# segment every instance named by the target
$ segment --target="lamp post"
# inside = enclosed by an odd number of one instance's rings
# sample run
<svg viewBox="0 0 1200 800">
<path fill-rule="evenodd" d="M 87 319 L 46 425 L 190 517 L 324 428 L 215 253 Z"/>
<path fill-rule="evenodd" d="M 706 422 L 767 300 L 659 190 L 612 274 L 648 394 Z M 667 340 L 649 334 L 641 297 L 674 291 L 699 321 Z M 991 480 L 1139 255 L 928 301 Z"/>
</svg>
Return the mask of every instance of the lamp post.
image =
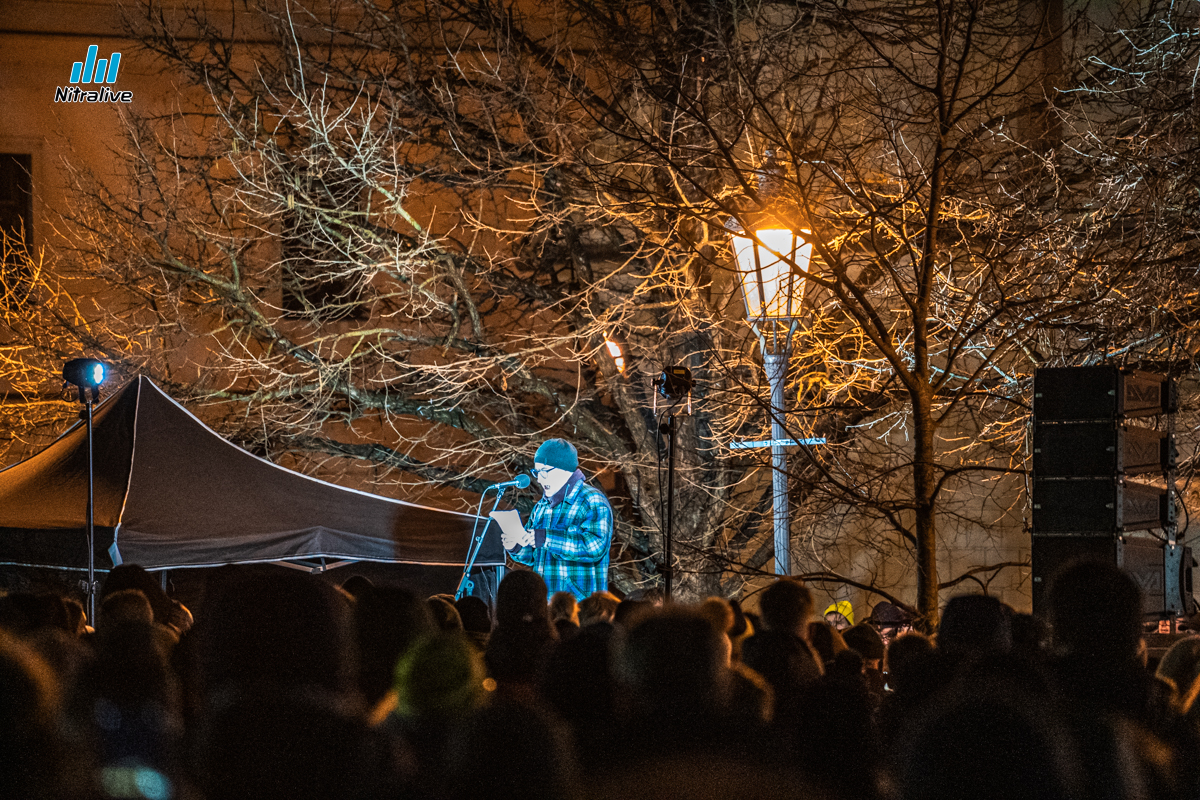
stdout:
<svg viewBox="0 0 1200 800">
<path fill-rule="evenodd" d="M 85 405 L 80 417 L 86 421 L 87 480 L 86 531 L 88 554 L 88 576 L 87 585 L 89 623 L 95 625 L 96 588 L 94 558 L 94 475 L 93 452 L 93 406 L 99 399 L 99 386 L 107 375 L 104 363 L 93 359 L 78 358 L 64 363 L 62 375 L 67 383 L 77 387 L 79 401 Z"/>
<path fill-rule="evenodd" d="M 804 291 L 804 279 L 801 274 L 808 271 L 813 245 L 804 239 L 803 233 L 792 229 L 777 218 L 766 216 L 748 228 L 732 217 L 725 226 L 731 232 L 748 319 L 758 339 L 770 388 L 771 435 L 775 574 L 790 575 L 789 505 L 787 491 L 787 445 L 798 444 L 787 436 L 785 412 L 785 385 L 792 338 L 798 323 L 797 318 Z M 759 174 L 759 195 L 769 201 L 774 180 L 781 172 L 769 152 L 767 164 Z"/>
</svg>

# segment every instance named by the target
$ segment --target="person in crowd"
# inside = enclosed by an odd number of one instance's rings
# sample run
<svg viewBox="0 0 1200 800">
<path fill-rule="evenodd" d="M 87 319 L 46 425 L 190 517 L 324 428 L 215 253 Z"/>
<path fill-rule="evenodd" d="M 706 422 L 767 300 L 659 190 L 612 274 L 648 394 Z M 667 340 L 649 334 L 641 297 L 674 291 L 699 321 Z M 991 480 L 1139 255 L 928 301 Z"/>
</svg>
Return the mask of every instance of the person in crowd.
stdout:
<svg viewBox="0 0 1200 800">
<path fill-rule="evenodd" d="M 1173 690 L 1172 694 L 1173 702 L 1182 712 L 1187 710 L 1182 706 L 1200 675 L 1200 636 L 1189 636 L 1175 642 L 1159 662 L 1155 671 L 1158 677 L 1169 682 Z"/>
<path fill-rule="evenodd" d="M 745 640 L 754 634 L 754 627 L 748 615 L 743 611 L 740 601 L 731 598 L 729 604 L 734 616 L 734 622 L 728 633 L 732 645 L 731 654 L 732 662 L 742 662 L 742 650 Z"/>
<path fill-rule="evenodd" d="M 1061 707 L 1072 709 L 1086 734 L 1079 737 L 1089 772 L 1097 774 L 1123 757 L 1135 765 L 1153 792 L 1181 780 L 1194 789 L 1200 780 L 1200 771 L 1191 759 L 1173 765 L 1159 756 L 1173 748 L 1179 752 L 1198 746 L 1194 732 L 1181 725 L 1171 685 L 1146 668 L 1142 620 L 1142 591 L 1131 576 L 1111 562 L 1085 559 L 1070 563 L 1051 579 L 1046 596 L 1054 655 L 1049 664 L 1055 698 Z"/>
<path fill-rule="evenodd" d="M 850 601 L 842 600 L 831 604 L 826 608 L 823 614 L 824 621 L 828 623 L 836 630 L 840 632 L 845 630 L 854 625 L 854 616 L 853 607 Z"/>
<path fill-rule="evenodd" d="M 595 623 L 612 623 L 615 617 L 616 611 L 621 601 L 617 597 L 606 591 L 593 593 L 579 602 L 579 623 L 581 628 Z"/>
<path fill-rule="evenodd" d="M 912 618 L 910 614 L 889 601 L 882 601 L 873 608 L 866 622 L 876 629 L 882 638 L 885 646 L 898 636 L 912 629 Z"/>
<path fill-rule="evenodd" d="M 775 695 L 775 718 L 787 724 L 803 715 L 800 703 L 803 688 L 821 677 L 823 671 L 819 658 L 807 642 L 808 624 L 812 616 L 814 603 L 811 591 L 798 579 L 784 577 L 774 582 L 763 591 L 759 601 L 762 629 L 746 640 L 743 646 L 743 662 L 767 680 Z"/>
<path fill-rule="evenodd" d="M 1076 703 L 1095 712 L 1120 714 L 1153 730 L 1162 719 L 1162 714 L 1170 700 L 1170 690 L 1146 670 L 1143 658 L 1141 591 L 1131 577 L 1115 565 L 1104 561 L 1081 560 L 1067 566 L 1053 578 L 1047 590 L 1047 602 L 1053 644 L 1057 655 L 1053 664 L 1060 689 Z"/>
<path fill-rule="evenodd" d="M 56 800 L 88 797 L 94 767 L 87 751 L 72 745 L 64 736 L 61 715 L 63 689 L 49 665 L 18 635 L 0 627 L 0 760 L 0 797 L 28 800 Z"/>
<path fill-rule="evenodd" d="M 555 622 L 563 620 L 578 624 L 579 615 L 578 600 L 572 593 L 559 591 L 551 595 L 549 602 L 549 612 L 551 620 Z"/>
<path fill-rule="evenodd" d="M 72 597 L 67 597 L 63 599 L 67 615 L 67 631 L 71 636 L 82 637 L 92 630 L 83 604 L 78 600 Z"/>
<path fill-rule="evenodd" d="M 180 639 L 179 631 L 173 627 L 156 623 L 151 603 L 140 589 L 124 589 L 106 595 L 97 612 L 96 632 L 99 640 L 106 632 L 129 625 L 146 626 L 165 659 L 169 658 Z"/>
<path fill-rule="evenodd" d="M 657 586 L 635 589 L 627 595 L 626 599 L 637 601 L 645 601 L 656 607 L 662 607 L 665 603 L 666 599 L 664 590 Z"/>
<path fill-rule="evenodd" d="M 356 691 L 358 664 L 352 604 L 337 587 L 312 575 L 265 565 L 234 568 L 213 577 L 202 625 L 195 630 L 196 688 L 203 703 L 222 693 L 245 691 L 264 684 L 310 687 L 342 698 Z"/>
<path fill-rule="evenodd" d="M 159 579 L 153 576 L 140 565 L 132 564 L 123 564 L 115 567 L 109 572 L 102 585 L 99 595 L 101 603 L 108 595 L 121 590 L 134 589 L 141 591 L 150 602 L 156 623 L 170 627 L 178 634 L 186 633 L 191 627 L 194 621 L 190 610 L 177 601 L 168 596 Z"/>
<path fill-rule="evenodd" d="M 538 705 L 516 702 L 509 698 L 500 698 L 472 711 L 451 736 L 448 755 L 448 800 L 475 800 L 484 794 L 490 800 L 574 800 L 582 795 L 573 749 L 562 723 Z"/>
<path fill-rule="evenodd" d="M 607 498 L 602 491 L 587 484 L 579 465 L 576 448 L 564 439 L 549 439 L 535 453 L 533 474 L 544 495 L 535 505 L 523 529 L 515 534 L 502 533 L 503 545 L 513 560 L 530 567 L 542 577 L 551 592 L 568 591 L 581 601 L 594 592 L 608 590 L 609 553 L 613 534 L 614 515 Z"/>
<path fill-rule="evenodd" d="M 847 648 L 839 652 L 829 664 L 823 676 L 802 688 L 801 701 L 803 717 L 780 731 L 789 745 L 791 758 L 811 780 L 826 788 L 836 797 L 872 798 L 877 796 L 880 776 L 880 752 L 873 716 L 878 701 L 870 692 L 861 657 L 857 651 Z"/>
<path fill-rule="evenodd" d="M 128 589 L 108 594 L 98 615 L 94 659 L 82 669 L 72 701 L 77 719 L 93 738 L 97 756 L 102 767 L 130 763 L 141 764 L 177 781 L 183 756 L 182 713 L 179 681 L 169 659 L 178 637 L 173 630 L 155 623 L 149 603 L 139 590 Z"/>
<path fill-rule="evenodd" d="M 70 630 L 69 616 L 63 598 L 56 593 L 44 591 L 14 592 L 0 597 L 0 627 L 21 635 L 27 635 L 46 629 Z"/>
<path fill-rule="evenodd" d="M 304 690 L 270 683 L 223 699 L 209 711 L 196 751 L 197 774 L 202 794 L 191 796 L 225 800 L 389 800 L 400 796 L 406 785 L 387 731 L 371 727 L 351 700 L 316 689 Z"/>
<path fill-rule="evenodd" d="M 364 594 L 374 588 L 374 583 L 368 578 L 360 574 L 356 574 L 343 581 L 341 588 L 347 595 L 356 600 Z"/>
<path fill-rule="evenodd" d="M 753 712 L 753 706 L 740 706 L 734 673 L 726 664 L 727 646 L 718 630 L 694 607 L 675 602 L 645 615 L 627 630 L 616 628 L 612 663 L 621 721 L 620 736 L 609 760 L 589 786 L 595 786 L 595 797 L 659 798 L 735 797 L 762 800 L 772 797 L 817 797 L 825 794 L 809 792 L 801 776 L 775 755 L 779 738 L 763 726 L 762 716 Z"/>
<path fill-rule="evenodd" d="M 697 608 L 697 612 L 708 620 L 723 638 L 722 640 L 728 648 L 727 664 L 732 661 L 733 644 L 729 634 L 733 627 L 735 619 L 734 613 L 729 603 L 721 597 L 710 597 L 703 600 Z"/>
<path fill-rule="evenodd" d="M 223 569 L 211 578 L 200 619 L 186 641 L 194 665 L 190 669 L 188 693 L 194 696 L 192 761 L 196 766 L 195 777 L 203 796 L 226 798 L 383 798 L 396 771 L 392 761 L 391 730 L 371 726 L 361 692 L 355 625 L 368 617 L 388 595 L 352 602 L 341 589 L 315 575 L 265 565 Z M 381 629 L 379 635 L 394 641 L 402 635 Z M 414 601 L 421 612 L 425 611 L 422 601 Z M 395 619 L 381 612 L 377 619 Z"/>
<path fill-rule="evenodd" d="M 759 727 L 770 722 L 774 714 L 774 695 L 766 679 L 740 661 L 740 646 L 735 659 L 735 636 L 732 632 L 737 622 L 738 617 L 732 604 L 723 598 L 709 597 L 696 606 L 696 613 L 707 620 L 721 636 L 722 643 L 727 649 L 726 665 L 729 671 L 729 712 L 732 719 L 742 726 Z"/>
<path fill-rule="evenodd" d="M 575 595 L 569 592 L 560 591 L 555 593 L 550 597 L 549 608 L 550 618 L 556 629 L 560 641 L 571 638 L 579 629 L 579 603 Z"/>
<path fill-rule="evenodd" d="M 969 682 L 944 693 L 917 714 L 908 732 L 895 740 L 899 756 L 895 776 L 897 800 L 959 800 L 964 797 L 982 800 L 1006 800 L 1017 797 L 1033 800 L 1076 800 L 1087 797 L 1084 764 L 1070 729 L 1047 696 L 1021 685 Z"/>
<path fill-rule="evenodd" d="M 360 592 L 353 608 L 355 634 L 360 660 L 358 687 L 368 708 L 378 710 L 376 717 L 386 714 L 391 708 L 378 708 L 393 687 L 395 665 L 415 642 L 432 634 L 436 628 L 427 605 L 411 592 L 401 587 L 375 586 Z"/>
<path fill-rule="evenodd" d="M 903 727 L 928 701 L 931 696 L 945 686 L 944 670 L 931 638 L 914 630 L 895 638 L 886 648 L 885 659 L 886 690 L 876 714 L 877 727 L 881 750 L 886 753 L 895 752 Z"/>
<path fill-rule="evenodd" d="M 487 692 L 485 685 L 486 669 L 478 653 L 461 632 L 439 631 L 415 643 L 400 660 L 395 669 L 395 693 L 398 703 L 384 728 L 399 734 L 416 761 L 414 798 L 439 796 L 450 781 L 448 758 L 449 743 L 457 728 L 485 702 Z"/>
<path fill-rule="evenodd" d="M 99 631 L 131 622 L 147 625 L 154 625 L 154 612 L 149 600 L 140 589 L 125 589 L 108 594 L 100 604 L 97 626 Z"/>
<path fill-rule="evenodd" d="M 860 623 L 842 632 L 842 638 L 847 647 L 858 652 L 864 663 L 866 669 L 882 670 L 882 664 L 885 653 L 885 644 L 881 635 L 874 627 L 867 623 Z"/>
<path fill-rule="evenodd" d="M 621 735 L 621 728 L 618 718 L 616 684 L 611 670 L 612 644 L 617 630 L 610 624 L 593 624 L 581 628 L 577 635 L 560 643 L 551 654 L 541 683 L 541 695 L 552 710 L 569 726 L 581 766 L 588 774 L 595 774 L 606 766 Z"/>
<path fill-rule="evenodd" d="M 862 661 L 861 670 L 866 683 L 870 700 L 873 708 L 881 702 L 884 690 L 883 661 L 885 654 L 885 645 L 882 635 L 869 623 L 860 623 L 846 630 L 843 634 L 843 639 L 848 648 L 858 653 Z"/>
<path fill-rule="evenodd" d="M 810 622 L 808 630 L 808 640 L 813 649 L 818 655 L 824 667 L 828 668 L 832 664 L 839 653 L 846 650 L 848 646 L 841 634 L 835 626 L 824 619 Z"/>
<path fill-rule="evenodd" d="M 643 618 L 657 610 L 655 606 L 648 601 L 625 598 L 619 602 L 613 614 L 612 621 L 615 626 L 627 629 Z"/>
<path fill-rule="evenodd" d="M 448 632 L 463 632 L 464 628 L 460 614 L 454 604 L 452 597 L 440 594 L 429 597 L 426 602 L 431 616 L 436 627 L 440 630 Z"/>
<path fill-rule="evenodd" d="M 496 599 L 496 625 L 491 635 L 484 658 L 490 677 L 495 681 L 498 692 L 531 701 L 537 699 L 537 687 L 557 641 L 556 632 L 550 620 L 546 584 L 538 574 L 530 570 L 514 570 L 505 575 L 498 588 Z"/>
<path fill-rule="evenodd" d="M 728 666 L 728 644 L 709 620 L 692 609 L 677 608 L 650 613 L 616 638 L 613 659 L 614 676 L 618 689 L 618 702 L 629 738 L 627 756 L 638 759 L 651 755 L 711 748 L 732 732 L 727 726 L 731 684 Z"/>
<path fill-rule="evenodd" d="M 464 633 L 481 654 L 486 651 L 492 628 L 491 614 L 488 605 L 482 598 L 471 595 L 465 595 L 454 602 L 462 623 Z"/>
<path fill-rule="evenodd" d="M 971 660 L 1009 653 L 1012 649 L 1011 610 L 996 598 L 983 595 L 960 595 L 950 599 L 942 613 L 936 639 L 938 650 L 950 664 L 959 664 Z"/>
</svg>

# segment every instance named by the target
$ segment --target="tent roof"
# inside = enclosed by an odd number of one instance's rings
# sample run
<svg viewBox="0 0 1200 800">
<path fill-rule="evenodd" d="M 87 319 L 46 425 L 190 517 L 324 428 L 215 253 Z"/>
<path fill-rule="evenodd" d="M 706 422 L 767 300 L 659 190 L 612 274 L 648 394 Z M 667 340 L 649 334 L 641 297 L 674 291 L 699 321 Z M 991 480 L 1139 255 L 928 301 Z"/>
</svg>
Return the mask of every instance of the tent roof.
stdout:
<svg viewBox="0 0 1200 800">
<path fill-rule="evenodd" d="M 464 564 L 476 516 L 422 506 L 341 487 L 274 465 L 224 440 L 145 377 L 139 377 L 94 409 L 96 568 L 108 569 L 114 543 L 122 561 L 157 568 L 311 559 L 358 560 L 437 565 Z M 81 421 L 40 453 L 0 472 L 0 563 L 76 568 L 86 567 L 86 427 Z M 503 553 L 495 535 L 490 534 L 476 562 L 479 566 L 503 564 Z"/>
</svg>

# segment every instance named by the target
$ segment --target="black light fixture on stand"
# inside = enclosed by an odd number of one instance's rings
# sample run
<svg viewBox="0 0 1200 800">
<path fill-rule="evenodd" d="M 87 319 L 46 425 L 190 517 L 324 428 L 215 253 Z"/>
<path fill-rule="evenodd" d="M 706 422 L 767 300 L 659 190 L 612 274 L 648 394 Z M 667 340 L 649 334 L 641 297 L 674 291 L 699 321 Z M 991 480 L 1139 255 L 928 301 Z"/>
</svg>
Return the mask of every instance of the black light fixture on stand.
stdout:
<svg viewBox="0 0 1200 800">
<path fill-rule="evenodd" d="M 104 363 L 94 359 L 78 358 L 67 361 L 63 368 L 62 373 L 65 382 L 78 388 L 78 397 L 84 408 L 79 414 L 86 423 L 87 477 L 86 531 L 88 554 L 88 577 L 85 588 L 88 598 L 89 623 L 95 624 L 95 605 L 97 590 L 95 578 L 94 549 L 94 475 L 93 452 L 93 405 L 99 401 L 100 394 L 99 387 L 106 377 L 107 368 Z"/>
<path fill-rule="evenodd" d="M 657 415 L 657 396 L 660 395 L 671 403 L 666 422 L 659 425 L 659 433 L 668 437 L 668 462 L 667 507 L 663 535 L 663 564 L 660 569 L 664 578 L 664 592 L 667 600 L 671 600 L 673 588 L 673 559 L 672 546 L 673 536 L 675 456 L 677 433 L 677 407 L 685 398 L 687 402 L 687 413 L 691 414 L 691 395 L 694 383 L 690 370 L 683 366 L 665 367 L 660 376 L 653 381 L 656 391 L 654 411 Z"/>
</svg>

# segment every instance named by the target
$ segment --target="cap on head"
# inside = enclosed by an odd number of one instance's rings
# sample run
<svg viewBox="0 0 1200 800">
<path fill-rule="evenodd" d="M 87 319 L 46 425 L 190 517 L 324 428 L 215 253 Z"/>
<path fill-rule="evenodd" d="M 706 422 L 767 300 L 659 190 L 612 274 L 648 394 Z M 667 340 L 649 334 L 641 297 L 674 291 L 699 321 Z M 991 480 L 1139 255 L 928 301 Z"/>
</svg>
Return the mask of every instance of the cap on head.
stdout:
<svg viewBox="0 0 1200 800">
<path fill-rule="evenodd" d="M 578 468 L 578 456 L 576 448 L 564 439 L 549 439 L 539 447 L 534 458 L 534 462 L 572 472 Z"/>
<path fill-rule="evenodd" d="M 902 609 L 887 601 L 882 601 L 874 607 L 868 621 L 880 627 L 894 627 L 909 624 L 912 620 Z"/>
<path fill-rule="evenodd" d="M 841 600 L 829 605 L 824 611 L 822 617 L 835 612 L 845 618 L 849 625 L 854 625 L 854 614 L 852 605 L 850 601 Z"/>
</svg>

